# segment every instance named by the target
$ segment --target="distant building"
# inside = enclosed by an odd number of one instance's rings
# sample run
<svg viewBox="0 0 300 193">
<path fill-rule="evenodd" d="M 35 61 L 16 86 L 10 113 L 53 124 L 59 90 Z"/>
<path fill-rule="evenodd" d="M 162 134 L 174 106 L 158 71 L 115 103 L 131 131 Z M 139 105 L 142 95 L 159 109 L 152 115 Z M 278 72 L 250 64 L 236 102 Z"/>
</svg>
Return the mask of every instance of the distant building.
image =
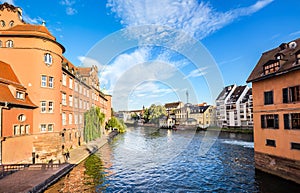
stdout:
<svg viewBox="0 0 300 193">
<path fill-rule="evenodd" d="M 247 86 L 241 86 L 231 85 L 224 88 L 218 97 L 216 101 L 216 113 L 218 125 L 220 127 L 225 127 L 246 128 L 252 128 L 252 98 L 251 93 L 252 95 L 251 89 Z"/>
<path fill-rule="evenodd" d="M 215 119 L 215 107 L 210 105 L 204 104 L 206 105 L 195 105 L 191 106 L 190 111 L 190 118 L 192 118 L 196 120 L 196 125 L 201 128 L 206 128 L 217 125 L 216 124 Z"/>
<path fill-rule="evenodd" d="M 247 83 L 252 82 L 254 118 L 254 140 L 255 162 L 256 168 L 282 177 L 300 183 L 300 38 L 288 43 L 284 43 L 277 47 L 268 51 L 264 52 L 252 72 L 248 78 Z"/>
</svg>

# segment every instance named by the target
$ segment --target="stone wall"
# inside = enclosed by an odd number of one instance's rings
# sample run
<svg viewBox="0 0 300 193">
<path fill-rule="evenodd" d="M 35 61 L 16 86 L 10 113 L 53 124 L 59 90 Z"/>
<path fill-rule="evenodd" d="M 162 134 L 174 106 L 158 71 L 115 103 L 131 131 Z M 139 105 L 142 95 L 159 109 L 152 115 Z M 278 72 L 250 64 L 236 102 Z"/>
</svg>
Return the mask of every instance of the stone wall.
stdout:
<svg viewBox="0 0 300 193">
<path fill-rule="evenodd" d="M 288 159 L 276 156 L 266 154 L 258 152 L 255 152 L 255 167 L 258 169 L 271 174 L 290 180 L 300 184 L 300 161 Z"/>
<path fill-rule="evenodd" d="M 46 133 L 44 134 L 36 135 L 33 141 L 33 145 L 36 157 L 36 163 L 48 163 L 51 159 L 55 162 L 64 162 L 62 155 L 62 138 L 60 133 Z"/>
</svg>

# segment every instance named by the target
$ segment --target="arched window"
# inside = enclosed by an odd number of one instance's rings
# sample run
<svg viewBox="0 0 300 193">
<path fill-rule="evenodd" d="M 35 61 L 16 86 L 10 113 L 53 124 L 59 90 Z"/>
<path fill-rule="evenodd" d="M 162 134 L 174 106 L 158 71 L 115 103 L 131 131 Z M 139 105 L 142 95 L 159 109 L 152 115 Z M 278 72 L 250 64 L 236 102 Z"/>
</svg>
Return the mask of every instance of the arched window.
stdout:
<svg viewBox="0 0 300 193">
<path fill-rule="evenodd" d="M 2 47 L 2 41 L 0 41 L 0 47 Z"/>
<path fill-rule="evenodd" d="M 52 58 L 51 54 L 47 53 L 44 55 L 44 62 L 49 65 L 52 64 Z"/>
<path fill-rule="evenodd" d="M 12 19 L 9 24 L 10 27 L 13 27 L 14 23 L 14 21 Z"/>
<path fill-rule="evenodd" d="M 12 40 L 8 40 L 6 43 L 6 47 L 8 48 L 12 48 L 13 46 L 13 41 Z"/>
<path fill-rule="evenodd" d="M 5 27 L 5 21 L 1 20 L 0 23 L 1 27 Z"/>
</svg>

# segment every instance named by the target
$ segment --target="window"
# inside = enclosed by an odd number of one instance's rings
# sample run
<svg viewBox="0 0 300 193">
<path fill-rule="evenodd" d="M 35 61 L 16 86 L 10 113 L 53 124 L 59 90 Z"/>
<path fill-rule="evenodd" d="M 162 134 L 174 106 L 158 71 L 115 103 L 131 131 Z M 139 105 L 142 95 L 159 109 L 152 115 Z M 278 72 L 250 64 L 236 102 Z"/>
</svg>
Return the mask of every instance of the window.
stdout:
<svg viewBox="0 0 300 193">
<path fill-rule="evenodd" d="M 12 48 L 13 46 L 13 41 L 12 40 L 8 40 L 6 43 L 6 47 L 8 48 Z"/>
<path fill-rule="evenodd" d="M 79 119 L 79 123 L 82 124 L 83 122 L 82 115 L 80 113 Z"/>
<path fill-rule="evenodd" d="M 46 101 L 41 101 L 41 112 L 44 113 L 46 112 Z"/>
<path fill-rule="evenodd" d="M 282 89 L 283 103 L 297 102 L 300 101 L 300 86 L 293 86 L 295 87 L 284 88 Z"/>
<path fill-rule="evenodd" d="M 14 125 L 14 129 L 13 127 L 14 131 L 14 135 L 19 135 L 20 134 L 19 125 Z"/>
<path fill-rule="evenodd" d="M 42 132 L 46 132 L 46 124 L 41 124 L 40 127 L 40 131 Z"/>
<path fill-rule="evenodd" d="M 78 82 L 75 81 L 75 91 L 78 92 Z"/>
<path fill-rule="evenodd" d="M 300 150 L 300 143 L 297 143 L 291 142 L 291 149 L 293 149 Z"/>
<path fill-rule="evenodd" d="M 299 52 L 297 53 L 296 54 L 296 64 L 300 64 L 300 52 Z"/>
<path fill-rule="evenodd" d="M 292 113 L 290 114 L 286 114 L 282 115 L 284 116 L 284 129 L 300 129 L 300 113 Z"/>
<path fill-rule="evenodd" d="M 23 135 L 25 134 L 25 126 L 24 125 L 20 125 L 20 134 Z"/>
<path fill-rule="evenodd" d="M 54 77 L 49 77 L 48 87 L 51 88 L 55 87 L 54 86 Z"/>
<path fill-rule="evenodd" d="M 263 68 L 264 68 L 264 74 L 266 75 L 272 73 L 273 73 L 279 70 L 280 66 L 279 61 L 270 61 L 272 62 L 267 62 L 269 63 L 265 64 Z"/>
<path fill-rule="evenodd" d="M 48 112 L 53 113 L 54 105 L 55 104 L 51 101 L 49 101 L 48 104 Z"/>
<path fill-rule="evenodd" d="M 79 85 L 79 93 L 82 94 L 82 85 Z"/>
<path fill-rule="evenodd" d="M 66 74 L 63 73 L 62 79 L 62 83 L 65 87 L 66 85 Z"/>
<path fill-rule="evenodd" d="M 66 98 L 66 94 L 64 93 L 62 93 L 62 105 L 67 105 Z"/>
<path fill-rule="evenodd" d="M 75 98 L 74 103 L 75 108 L 78 108 L 78 98 Z"/>
<path fill-rule="evenodd" d="M 73 105 L 73 98 L 71 94 L 69 97 L 69 106 L 72 107 Z"/>
<path fill-rule="evenodd" d="M 2 41 L 0 41 L 0 47 L 2 47 Z"/>
<path fill-rule="evenodd" d="M 73 122 L 73 115 L 71 114 L 69 114 L 69 124 L 72 124 Z"/>
<path fill-rule="evenodd" d="M 10 27 L 13 27 L 14 23 L 14 21 L 12 19 L 9 24 Z"/>
<path fill-rule="evenodd" d="M 25 128 L 25 133 L 28 134 L 30 133 L 30 125 L 26 125 Z"/>
<path fill-rule="evenodd" d="M 47 85 L 47 76 L 46 75 L 42 75 L 41 78 L 41 87 L 46 87 Z"/>
<path fill-rule="evenodd" d="M 279 125 L 278 114 L 270 114 L 268 115 L 261 115 L 261 128 L 277 129 L 279 128 Z"/>
<path fill-rule="evenodd" d="M 82 100 L 80 98 L 79 103 L 79 108 L 82 109 Z"/>
<path fill-rule="evenodd" d="M 69 78 L 69 88 L 72 89 L 73 87 L 73 79 L 71 78 Z"/>
<path fill-rule="evenodd" d="M 24 99 L 24 93 L 19 91 L 17 91 L 16 94 L 16 98 L 19 99 Z"/>
<path fill-rule="evenodd" d="M 18 121 L 20 122 L 24 122 L 26 120 L 26 116 L 24 114 L 20 114 L 18 117 Z"/>
<path fill-rule="evenodd" d="M 266 140 L 266 146 L 269 146 L 276 147 L 276 141 L 275 140 L 267 139 Z"/>
<path fill-rule="evenodd" d="M 52 58 L 51 54 L 47 53 L 44 55 L 44 61 L 47 65 L 51 65 L 52 63 Z"/>
<path fill-rule="evenodd" d="M 48 132 L 52 132 L 53 130 L 53 124 L 48 124 Z"/>
<path fill-rule="evenodd" d="M 62 113 L 62 124 L 65 125 L 66 125 L 66 114 L 64 113 Z"/>
<path fill-rule="evenodd" d="M 266 105 L 273 104 L 273 91 L 266 91 L 268 92 L 264 92 L 264 104 Z"/>
<path fill-rule="evenodd" d="M 0 23 L 1 27 L 5 27 L 5 21 L 1 20 Z"/>
<path fill-rule="evenodd" d="M 74 123 L 77 124 L 78 124 L 78 117 L 75 113 L 74 119 Z"/>
</svg>

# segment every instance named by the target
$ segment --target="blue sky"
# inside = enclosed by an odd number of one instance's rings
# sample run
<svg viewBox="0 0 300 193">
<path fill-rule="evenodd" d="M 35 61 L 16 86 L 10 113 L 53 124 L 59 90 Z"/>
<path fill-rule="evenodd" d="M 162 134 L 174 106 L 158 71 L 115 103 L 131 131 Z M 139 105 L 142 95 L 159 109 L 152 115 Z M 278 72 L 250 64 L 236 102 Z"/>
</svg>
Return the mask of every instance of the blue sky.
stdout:
<svg viewBox="0 0 300 193">
<path fill-rule="evenodd" d="M 49 30 L 66 49 L 65 56 L 73 63 L 78 66 L 97 65 L 100 71 L 99 75 L 102 89 L 109 93 L 113 94 L 113 106 L 116 110 L 139 109 L 144 105 L 149 106 L 153 103 L 162 104 L 178 100 L 187 101 L 187 90 L 189 102 L 196 103 L 206 102 L 213 104 L 217 94 L 224 85 L 233 84 L 245 84 L 247 78 L 263 52 L 278 46 L 283 42 L 288 42 L 300 36 L 300 14 L 299 10 L 300 2 L 296 0 L 285 1 L 281 0 L 207 0 L 203 1 L 191 0 L 91 0 L 70 0 L 46 1 L 30 0 L 26 1 L 12 0 L 7 2 L 23 8 L 24 18 L 28 23 L 39 24 L 44 20 Z M 198 40 L 200 44 L 195 44 L 194 40 Z"/>
</svg>

